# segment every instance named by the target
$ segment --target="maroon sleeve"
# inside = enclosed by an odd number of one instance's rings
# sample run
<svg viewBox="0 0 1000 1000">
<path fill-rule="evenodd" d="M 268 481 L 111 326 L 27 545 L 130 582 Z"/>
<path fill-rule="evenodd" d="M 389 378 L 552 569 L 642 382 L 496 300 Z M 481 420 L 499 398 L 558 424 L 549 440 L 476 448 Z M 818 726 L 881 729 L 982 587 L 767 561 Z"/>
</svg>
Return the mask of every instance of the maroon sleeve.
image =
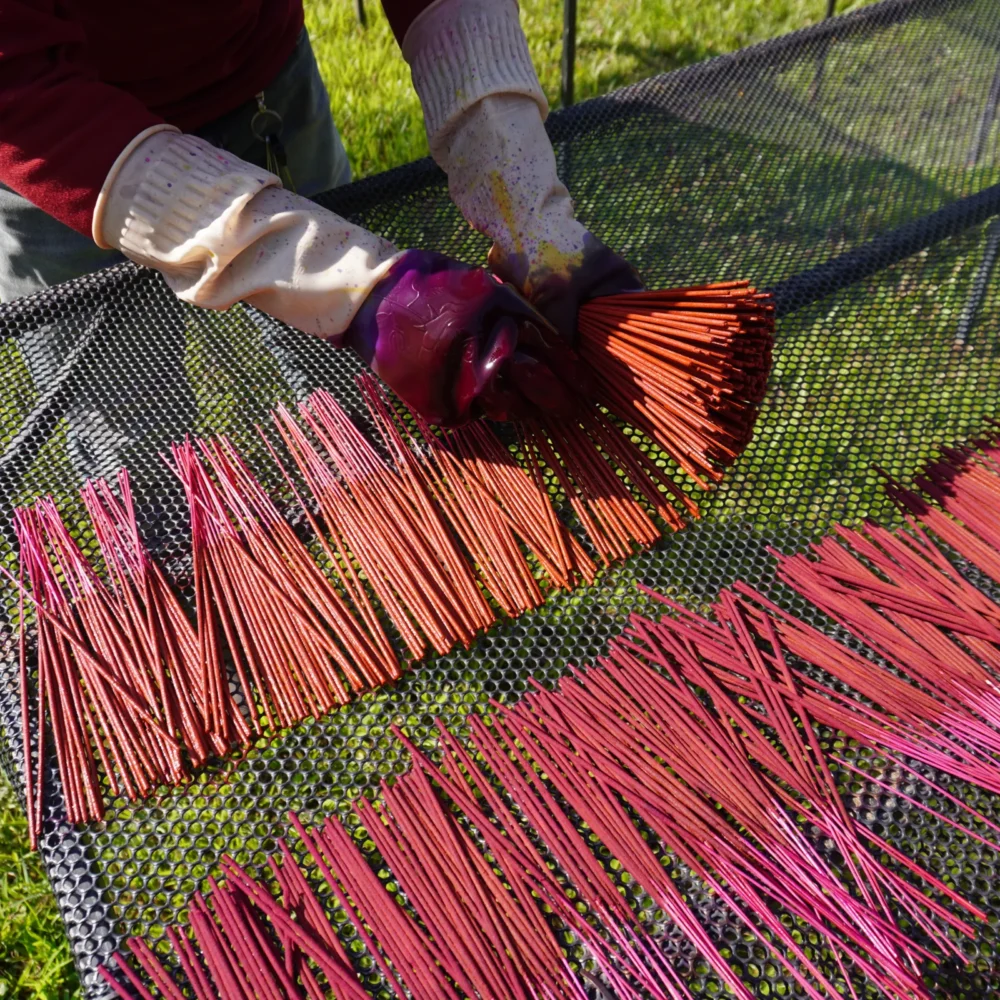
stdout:
<svg viewBox="0 0 1000 1000">
<path fill-rule="evenodd" d="M 135 98 L 116 87 L 100 82 L 88 56 L 85 34 L 61 0 L 0 0 L 0 181 L 75 230 L 90 236 L 92 214 L 97 194 L 120 151 L 143 129 L 163 121 Z"/>
<path fill-rule="evenodd" d="M 382 0 L 382 6 L 395 36 L 397 43 L 401 45 L 407 30 L 420 13 L 432 4 L 435 0 Z"/>
</svg>

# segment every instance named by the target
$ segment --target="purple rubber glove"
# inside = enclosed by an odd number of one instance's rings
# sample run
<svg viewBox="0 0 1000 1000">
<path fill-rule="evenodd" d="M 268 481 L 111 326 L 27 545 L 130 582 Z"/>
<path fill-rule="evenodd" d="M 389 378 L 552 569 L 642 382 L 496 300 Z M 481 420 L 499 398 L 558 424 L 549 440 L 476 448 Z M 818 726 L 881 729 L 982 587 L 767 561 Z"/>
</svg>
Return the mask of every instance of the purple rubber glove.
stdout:
<svg viewBox="0 0 1000 1000">
<path fill-rule="evenodd" d="M 633 268 L 604 245 L 576 218 L 571 195 L 558 176 L 555 152 L 543 122 L 549 108 L 532 63 L 516 0 L 436 0 L 414 18 L 401 45 L 422 105 L 431 155 L 448 176 L 449 193 L 466 220 L 493 241 L 488 261 L 495 273 L 514 286 L 571 345 L 575 339 L 578 307 L 590 298 L 642 288 Z"/>
<path fill-rule="evenodd" d="M 495 245 L 489 256 L 490 267 L 503 279 L 521 290 L 532 305 L 570 344 L 574 344 L 577 336 L 577 316 L 580 306 L 593 298 L 644 289 L 643 282 L 631 265 L 591 234 L 585 231 L 583 238 L 583 249 L 575 260 L 563 260 L 560 269 L 537 267 L 532 271 L 528 259 L 515 255 L 504 258 Z"/>
<path fill-rule="evenodd" d="M 409 249 L 398 258 L 371 291 L 347 331 L 346 340 L 403 401 L 432 424 L 453 427 L 482 415 L 495 420 L 516 419 L 545 411 L 565 416 L 574 412 L 580 398 L 590 396 L 591 386 L 585 367 L 570 348 L 514 290 L 483 269 L 471 267 L 438 253 Z"/>
</svg>

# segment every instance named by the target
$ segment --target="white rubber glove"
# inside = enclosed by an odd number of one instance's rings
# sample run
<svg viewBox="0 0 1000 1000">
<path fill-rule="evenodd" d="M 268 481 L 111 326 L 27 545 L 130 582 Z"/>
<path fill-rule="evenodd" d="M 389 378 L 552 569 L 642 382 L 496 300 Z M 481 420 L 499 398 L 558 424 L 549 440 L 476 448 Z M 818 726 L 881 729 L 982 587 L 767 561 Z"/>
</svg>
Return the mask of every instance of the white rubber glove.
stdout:
<svg viewBox="0 0 1000 1000">
<path fill-rule="evenodd" d="M 531 299 L 538 286 L 554 274 L 566 276 L 583 261 L 585 248 L 594 239 L 574 217 L 572 199 L 557 175 L 554 151 L 543 125 L 549 107 L 534 70 L 519 19 L 517 0 L 438 0 L 417 17 L 404 38 L 402 49 L 422 104 L 431 154 L 448 175 L 450 195 L 469 223 L 495 241 L 489 263 Z"/>
<path fill-rule="evenodd" d="M 202 140 L 167 126 L 157 126 L 136 137 L 118 158 L 102 188 L 93 217 L 93 238 L 101 247 L 116 247 L 135 262 L 158 269 L 181 300 L 206 308 L 225 309 L 240 299 L 299 329 L 337 342 L 371 290 L 399 254 L 387 241 L 282 188 L 277 177 Z"/>
</svg>

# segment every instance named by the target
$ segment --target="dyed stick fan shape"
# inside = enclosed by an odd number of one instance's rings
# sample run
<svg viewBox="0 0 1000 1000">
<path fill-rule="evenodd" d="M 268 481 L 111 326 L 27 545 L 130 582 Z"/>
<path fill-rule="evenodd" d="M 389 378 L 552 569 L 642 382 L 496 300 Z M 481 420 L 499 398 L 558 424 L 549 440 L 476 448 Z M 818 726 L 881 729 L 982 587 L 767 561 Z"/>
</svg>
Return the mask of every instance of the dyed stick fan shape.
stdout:
<svg viewBox="0 0 1000 1000">
<path fill-rule="evenodd" d="M 880 995 L 893 1000 L 932 1000 L 924 963 L 969 962 L 963 943 L 990 914 L 856 812 L 849 796 L 861 782 L 888 793 L 995 852 L 1000 825 L 909 763 L 913 761 L 993 791 L 999 788 L 993 679 L 1000 668 L 1000 607 L 968 581 L 930 537 L 945 534 L 953 554 L 995 553 L 1000 539 L 987 515 L 1000 488 L 1000 448 L 980 441 L 979 452 L 955 453 L 920 482 L 953 516 L 939 518 L 921 496 L 891 483 L 893 498 L 917 516 L 895 532 L 873 525 L 816 543 L 810 556 L 779 556 L 779 576 L 832 615 L 868 653 L 817 630 L 740 581 L 722 594 L 708 619 L 645 587 L 640 588 L 671 611 L 658 621 L 637 614 L 594 667 L 570 670 L 555 691 L 534 688 L 511 707 L 492 702 L 489 717 L 470 716 L 465 738 L 439 724 L 439 752 L 431 757 L 394 729 L 413 762 L 407 774 L 381 785 L 380 800 L 358 799 L 347 822 L 329 818 L 310 833 L 294 814 L 290 820 L 310 859 L 306 875 L 283 840 L 269 863 L 281 896 L 230 858 L 221 859 L 224 886 L 210 879 L 211 897 L 193 899 L 190 937 L 182 927 L 166 933 L 196 998 L 358 996 L 373 985 L 380 996 L 582 998 L 597 977 L 622 999 L 694 1000 L 691 988 L 664 948 L 660 927 L 623 897 L 612 873 L 620 866 L 737 998 L 752 995 L 676 883 L 671 866 L 679 862 L 730 911 L 809 1000 Z M 178 965 L 133 937 L 130 959 L 116 953 L 117 972 L 147 1000 L 183 998 Z M 104 980 L 124 1000 L 133 996 L 119 975 L 103 967 Z M 929 801 L 906 793 L 913 779 L 933 793 Z M 853 749 L 832 731 L 873 752 L 852 763 Z M 344 943 L 347 924 L 365 948 Z M 312 887 L 322 879 L 327 903 Z"/>
<path fill-rule="evenodd" d="M 705 489 L 722 478 L 719 466 L 728 466 L 739 457 L 750 441 L 770 371 L 774 329 L 774 299 L 740 280 L 703 286 L 621 294 L 592 300 L 580 309 L 578 350 L 595 375 L 598 403 L 654 440 L 692 479 Z"/>
<path fill-rule="evenodd" d="M 734 999 L 754 996 L 699 914 L 695 898 L 676 881 L 683 865 L 739 920 L 743 933 L 812 1000 L 881 995 L 890 1000 L 931 1000 L 934 994 L 919 972 L 924 961 L 967 961 L 960 944 L 987 915 L 848 811 L 837 779 L 840 768 L 879 787 L 879 777 L 856 770 L 815 728 L 825 704 L 787 655 L 772 619 L 726 592 L 708 619 L 647 590 L 677 614 L 657 621 L 637 615 L 596 666 L 575 670 L 552 692 L 537 684 L 515 707 L 493 704 L 489 717 L 470 716 L 465 738 L 438 722 L 438 751 L 430 755 L 393 728 L 412 764 L 407 773 L 381 784 L 379 797 L 354 801 L 351 818 L 323 818 L 311 832 L 294 812 L 289 819 L 308 858 L 304 868 L 282 837 L 264 872 L 253 874 L 226 855 L 219 861 L 224 885 L 209 877 L 210 896 L 194 895 L 188 924 L 165 931 L 174 954 L 136 938 L 100 974 L 122 1000 L 133 1000 L 132 985 L 145 1000 L 225 1000 L 389 997 L 584 1000 L 597 994 L 627 1000 L 695 1000 L 695 993 L 663 936 L 667 920 Z M 995 850 L 996 842 L 914 800 L 913 804 Z M 656 906 L 629 903 L 616 870 Z"/>
<path fill-rule="evenodd" d="M 160 784 L 177 785 L 211 756 L 329 711 L 357 694 L 398 678 L 402 668 L 376 607 L 380 605 L 412 660 L 466 645 L 497 620 L 541 605 L 550 591 L 593 583 L 597 570 L 656 544 L 662 528 L 682 528 L 681 510 L 698 517 L 697 504 L 616 420 L 648 435 L 698 484 L 707 489 L 748 444 L 769 371 L 774 321 L 772 300 L 743 282 L 604 297 L 581 308 L 579 352 L 594 372 L 596 393 L 572 419 L 529 420 L 517 427 L 513 451 L 482 422 L 436 432 L 389 399 L 369 375 L 358 386 L 388 461 L 329 393 L 319 389 L 293 413 L 279 406 L 273 422 L 315 505 L 304 502 L 288 466 L 261 428 L 266 447 L 318 539 L 326 570 L 285 521 L 281 510 L 232 443 L 224 438 L 179 442 L 164 459 L 183 484 L 190 509 L 197 625 L 190 623 L 164 574 L 150 558 L 140 537 L 126 470 L 118 478 L 120 501 L 106 482 L 89 483 L 82 494 L 107 570 L 90 563 L 50 498 L 15 515 L 22 562 L 20 578 L 20 662 L 31 840 L 36 843 L 41 824 L 46 717 L 49 721 L 71 822 L 94 820 L 104 813 L 103 771 L 110 794 L 142 799 Z M 38 621 L 36 739 L 31 734 L 26 607 Z M 549 477 L 557 483 L 593 555 L 558 517 Z"/>
</svg>

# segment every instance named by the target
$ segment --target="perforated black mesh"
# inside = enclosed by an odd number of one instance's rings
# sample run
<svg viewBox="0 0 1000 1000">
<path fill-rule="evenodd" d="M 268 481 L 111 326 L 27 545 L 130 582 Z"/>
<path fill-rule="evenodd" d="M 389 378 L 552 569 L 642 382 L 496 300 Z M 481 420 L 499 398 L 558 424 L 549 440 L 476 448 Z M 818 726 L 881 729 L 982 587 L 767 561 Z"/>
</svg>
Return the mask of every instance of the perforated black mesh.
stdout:
<svg viewBox="0 0 1000 1000">
<path fill-rule="evenodd" d="M 402 766 L 386 727 L 397 721 L 424 738 L 436 713 L 452 724 L 490 697 L 515 698 L 529 674 L 554 679 L 565 662 L 591 658 L 640 603 L 632 582 L 638 578 L 695 606 L 738 576 L 767 589 L 773 576 L 767 545 L 793 550 L 839 521 L 891 516 L 871 463 L 905 479 L 941 445 L 965 441 L 996 415 L 1000 368 L 1000 297 L 990 272 L 1000 235 L 989 220 L 1000 211 L 996 107 L 1000 86 L 1000 7 L 992 0 L 941 3 L 891 0 L 814 29 L 652 80 L 551 117 L 560 168 L 586 225 L 637 264 L 652 287 L 740 277 L 775 289 L 781 313 L 774 375 L 754 443 L 718 491 L 703 500 L 704 520 L 582 592 L 557 597 L 542 611 L 502 625 L 467 652 L 431 661 L 398 684 L 199 776 L 190 787 L 138 806 L 116 802 L 104 822 L 78 831 L 64 824 L 58 790 L 48 797 L 41 848 L 88 994 L 102 996 L 94 968 L 129 933 L 159 937 L 226 848 L 243 863 L 260 864 L 292 806 L 305 815 L 339 811 L 346 799 Z M 243 307 L 218 316 L 178 305 L 157 275 L 124 265 L 0 309 L 0 490 L 4 507 L 0 556 L 12 563 L 9 507 L 50 491 L 67 511 L 82 480 L 128 464 L 135 478 L 144 532 L 178 578 L 184 580 L 186 525 L 180 491 L 157 454 L 185 433 L 225 432 L 253 452 L 252 428 L 278 400 L 291 401 L 322 385 L 354 407 L 354 360 Z M 983 997 L 1000 986 L 996 928 L 1000 907 L 993 853 L 894 800 L 867 796 L 855 804 L 925 866 L 948 877 L 994 918 L 968 952 L 978 958 L 971 970 L 938 972 L 941 996 Z M 487 246 L 458 218 L 437 168 L 423 161 L 335 192 L 324 203 L 396 241 L 480 262 Z M 795 993 L 710 899 L 697 901 L 760 997 Z M 9 657 L 0 675 L 1 762 L 20 788 L 16 671 Z M 695 965 L 691 977 L 696 994 L 714 992 L 710 975 Z M 991 796 L 960 789 L 987 813 L 1000 814 Z"/>
</svg>

